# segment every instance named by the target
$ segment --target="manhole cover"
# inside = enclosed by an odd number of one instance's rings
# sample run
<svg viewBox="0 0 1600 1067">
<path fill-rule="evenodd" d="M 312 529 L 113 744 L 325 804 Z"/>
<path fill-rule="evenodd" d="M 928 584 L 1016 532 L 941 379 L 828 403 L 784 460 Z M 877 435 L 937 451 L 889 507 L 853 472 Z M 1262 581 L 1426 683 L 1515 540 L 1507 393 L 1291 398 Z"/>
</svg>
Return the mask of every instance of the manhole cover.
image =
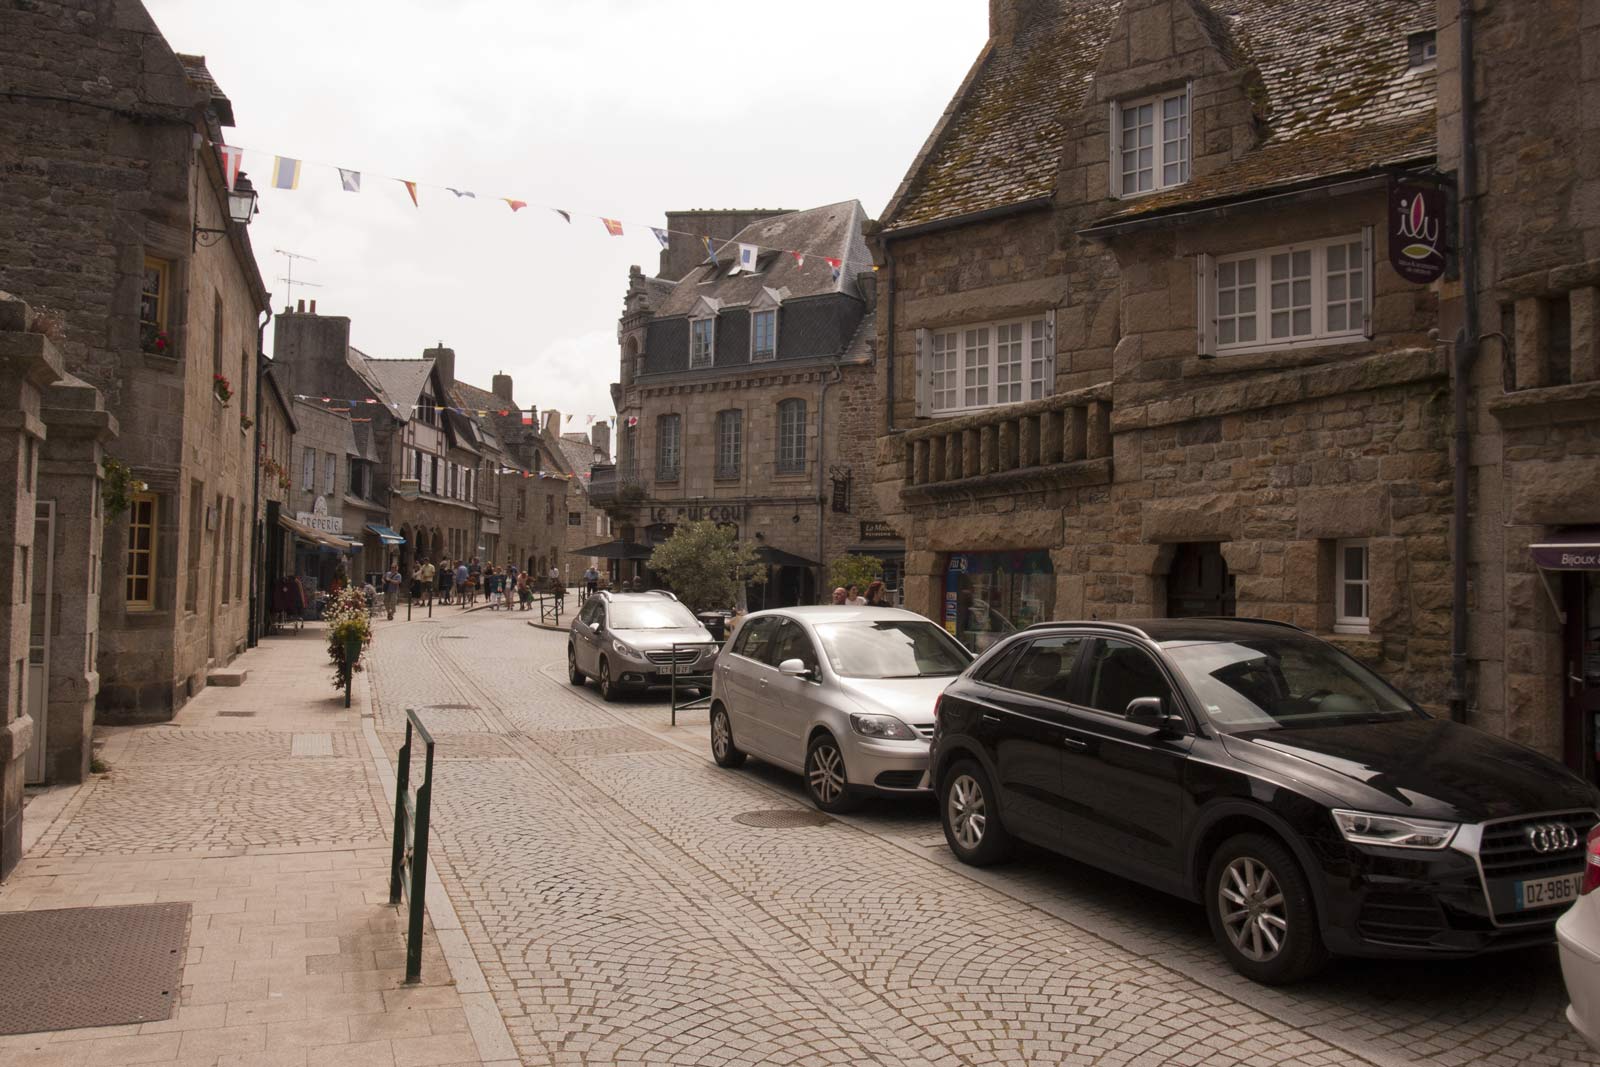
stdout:
<svg viewBox="0 0 1600 1067">
<path fill-rule="evenodd" d="M 0 914 L 0 987 L 7 991 L 0 999 L 0 1034 L 15 1034 L 168 1020 L 178 993 L 191 904 L 166 904 L 49 910 Z"/>
<path fill-rule="evenodd" d="M 829 816 L 816 811 L 801 809 L 774 809 L 742 813 L 734 817 L 735 822 L 745 825 L 766 828 L 792 828 L 824 825 L 833 821 Z"/>
</svg>

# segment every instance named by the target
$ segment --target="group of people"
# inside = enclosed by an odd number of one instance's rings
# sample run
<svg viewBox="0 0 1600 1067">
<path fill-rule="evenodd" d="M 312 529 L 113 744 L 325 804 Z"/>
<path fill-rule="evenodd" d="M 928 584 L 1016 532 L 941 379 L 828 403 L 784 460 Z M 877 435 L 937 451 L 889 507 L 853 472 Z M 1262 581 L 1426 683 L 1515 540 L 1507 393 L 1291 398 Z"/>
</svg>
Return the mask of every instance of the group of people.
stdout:
<svg viewBox="0 0 1600 1067">
<path fill-rule="evenodd" d="M 858 586 L 838 587 L 833 590 L 831 603 L 837 605 L 888 607 L 893 606 L 890 602 L 883 582 L 875 579 L 867 586 L 865 595 L 861 594 Z"/>
<path fill-rule="evenodd" d="M 491 610 L 531 610 L 538 578 L 509 561 L 499 566 L 473 558 L 466 560 L 443 560 L 437 566 L 428 558 L 419 558 L 412 567 L 410 594 L 413 601 L 431 605 L 436 594 L 442 604 L 457 604 L 464 609 L 476 606 L 481 594 Z M 385 611 L 388 618 L 393 619 L 404 578 L 396 562 L 392 562 L 383 577 Z M 559 597 L 563 590 L 559 568 L 552 566 L 549 576 L 550 588 Z"/>
</svg>

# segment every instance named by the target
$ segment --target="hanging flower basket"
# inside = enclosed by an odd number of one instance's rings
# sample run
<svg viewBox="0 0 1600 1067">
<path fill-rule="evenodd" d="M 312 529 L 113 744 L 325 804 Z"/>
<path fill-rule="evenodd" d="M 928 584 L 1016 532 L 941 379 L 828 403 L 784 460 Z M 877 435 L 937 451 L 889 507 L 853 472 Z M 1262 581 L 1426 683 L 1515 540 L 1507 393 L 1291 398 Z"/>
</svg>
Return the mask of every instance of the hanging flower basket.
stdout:
<svg viewBox="0 0 1600 1067">
<path fill-rule="evenodd" d="M 240 420 L 241 429 L 248 430 L 254 426 L 254 422 L 253 418 L 247 415 L 241 415 Z"/>
<path fill-rule="evenodd" d="M 230 382 L 226 376 L 218 374 L 214 375 L 213 386 L 214 394 L 225 406 L 231 401 L 233 394 Z"/>
</svg>

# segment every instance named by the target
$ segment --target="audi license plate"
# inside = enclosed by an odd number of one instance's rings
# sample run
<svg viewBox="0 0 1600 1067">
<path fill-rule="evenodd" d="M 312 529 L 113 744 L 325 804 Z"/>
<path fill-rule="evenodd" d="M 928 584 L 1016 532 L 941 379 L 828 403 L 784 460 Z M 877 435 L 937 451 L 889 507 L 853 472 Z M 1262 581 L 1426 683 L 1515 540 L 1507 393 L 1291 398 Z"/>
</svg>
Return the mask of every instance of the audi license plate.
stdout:
<svg viewBox="0 0 1600 1067">
<path fill-rule="evenodd" d="M 1520 881 L 1515 883 L 1515 909 L 1520 911 L 1568 904 L 1577 898 L 1583 882 L 1582 873 L 1562 876 Z"/>
</svg>

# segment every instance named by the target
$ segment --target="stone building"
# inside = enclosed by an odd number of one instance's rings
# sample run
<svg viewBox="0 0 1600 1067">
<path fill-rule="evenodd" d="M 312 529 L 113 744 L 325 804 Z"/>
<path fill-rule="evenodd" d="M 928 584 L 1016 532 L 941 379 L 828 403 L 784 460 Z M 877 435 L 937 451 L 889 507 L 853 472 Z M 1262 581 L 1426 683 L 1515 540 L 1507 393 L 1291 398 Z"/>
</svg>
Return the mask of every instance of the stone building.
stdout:
<svg viewBox="0 0 1600 1067">
<path fill-rule="evenodd" d="M 1466 365 L 1470 518 L 1467 538 L 1465 666 L 1475 722 L 1560 757 L 1592 781 L 1600 781 L 1600 428 L 1600 26 L 1600 6 L 1586 0 L 1506 5 L 1474 3 L 1468 29 L 1472 45 L 1475 108 L 1464 116 L 1459 5 L 1441 0 L 1438 7 L 1439 155 L 1441 168 L 1460 177 L 1459 191 L 1475 226 L 1465 235 L 1462 277 L 1445 288 L 1441 336 L 1455 342 Z"/>
<path fill-rule="evenodd" d="M 296 431 L 290 446 L 290 490 L 278 524 L 288 532 L 292 541 L 292 573 L 301 578 L 308 592 L 329 589 L 334 579 L 342 574 L 343 583 L 360 582 L 366 573 L 382 569 L 382 551 L 375 553 L 376 561 L 367 559 L 362 545 L 369 512 L 358 497 L 354 507 L 347 505 L 348 458 L 356 452 L 351 407 L 326 403 L 319 399 L 296 398 L 291 401 Z M 371 519 L 381 524 L 388 516 L 382 508 Z"/>
<path fill-rule="evenodd" d="M 0 262 L 0 286 L 60 312 L 66 327 L 60 347 L 69 372 L 100 391 L 122 431 L 112 450 L 147 487 L 107 537 L 103 555 L 98 703 L 103 718 L 121 720 L 165 719 L 244 645 L 247 635 L 246 565 L 255 464 L 255 435 L 246 423 L 266 297 L 243 224 L 230 221 L 229 192 L 216 146 L 233 120 L 231 105 L 199 57 L 176 55 L 137 0 L 111 0 L 96 5 L 12 4 L 0 13 L 0 69 L 8 93 L 0 101 L 0 124 L 7 146 L 27 146 L 0 173 L 0 232 L 9 236 Z"/>
<path fill-rule="evenodd" d="M 603 418 L 591 426 L 588 433 L 574 431 L 560 434 L 556 439 L 574 479 L 568 485 L 564 574 L 575 585 L 589 567 L 603 573 L 607 572 L 607 561 L 596 557 L 576 555 L 575 550 L 614 540 L 609 515 L 590 498 L 589 485 L 594 465 L 610 466 L 610 423 Z"/>
<path fill-rule="evenodd" d="M 385 554 L 396 556 L 405 575 L 418 561 L 493 559 L 498 565 L 512 560 L 520 567 L 548 569 L 563 541 L 566 477 L 561 460 L 544 445 L 533 410 L 516 408 L 510 376 L 496 375 L 492 392 L 456 380 L 454 350 L 440 344 L 416 359 L 377 359 L 350 346 L 350 319 L 316 313 L 314 304 L 278 315 L 274 339 L 274 367 L 287 383 L 285 390 L 325 407 L 347 409 L 361 483 L 357 500 L 346 494 L 345 507 L 358 507 L 367 514 L 364 548 L 362 570 L 382 570 Z"/>
<path fill-rule="evenodd" d="M 735 526 L 769 565 L 768 581 L 750 589 L 754 605 L 811 603 L 821 598 L 826 563 L 856 547 L 865 523 L 878 533 L 876 503 L 864 488 L 872 464 L 873 291 L 861 204 L 850 202 L 756 218 L 719 245 L 714 261 L 696 239 L 675 232 L 662 256 L 663 268 L 689 267 L 682 276 L 650 278 L 634 267 L 619 328 L 622 350 L 620 382 L 613 388 L 618 414 L 618 463 L 592 468 L 590 499 L 606 509 L 622 539 L 650 546 L 667 539 L 678 522 L 704 518 Z M 739 264 L 740 245 L 755 247 L 753 263 Z M 695 224 L 669 214 L 674 230 Z"/>
<path fill-rule="evenodd" d="M 1577 3 L 1540 6 L 1540 29 L 1496 9 L 1480 36 L 1492 86 L 1478 122 L 1481 237 L 1461 255 L 1483 263 L 1478 333 L 1513 337 L 1518 352 L 1500 361 L 1491 338 L 1463 394 L 1472 397 L 1469 555 L 1452 549 L 1452 348 L 1463 295 L 1440 223 L 1459 164 L 1453 25 L 1427 0 L 1345 0 L 1305 7 L 1255 0 L 993 0 L 990 38 L 872 236 L 880 267 L 880 420 L 878 497 L 908 533 L 907 601 L 977 648 L 1037 618 L 1239 614 L 1284 619 L 1326 637 L 1392 677 L 1425 704 L 1556 753 L 1592 768 L 1593 726 L 1580 714 L 1600 678 L 1569 686 L 1567 718 L 1553 714 L 1568 668 L 1588 654 L 1575 623 L 1562 627 L 1540 587 L 1532 543 L 1593 543 L 1600 484 L 1585 457 L 1596 443 L 1590 320 L 1596 235 L 1581 225 L 1596 177 L 1581 150 L 1584 53 Z M 1454 561 L 1468 567 L 1471 668 L 1458 683 L 1452 673 Z M 1418 272 L 1389 246 L 1415 205 L 1433 270 Z M 1556 595 L 1574 616 L 1591 602 L 1589 576 L 1566 574 Z M 1536 61 L 1530 50 L 1559 37 L 1564 50 Z"/>
<path fill-rule="evenodd" d="M 283 577 L 294 574 L 293 537 L 280 520 L 291 512 L 290 499 L 293 486 L 293 439 L 297 431 L 293 403 L 281 387 L 269 361 L 263 353 L 258 362 L 255 416 L 257 444 L 256 501 L 252 539 L 251 643 L 270 631 L 273 619 L 273 591 Z"/>
</svg>

